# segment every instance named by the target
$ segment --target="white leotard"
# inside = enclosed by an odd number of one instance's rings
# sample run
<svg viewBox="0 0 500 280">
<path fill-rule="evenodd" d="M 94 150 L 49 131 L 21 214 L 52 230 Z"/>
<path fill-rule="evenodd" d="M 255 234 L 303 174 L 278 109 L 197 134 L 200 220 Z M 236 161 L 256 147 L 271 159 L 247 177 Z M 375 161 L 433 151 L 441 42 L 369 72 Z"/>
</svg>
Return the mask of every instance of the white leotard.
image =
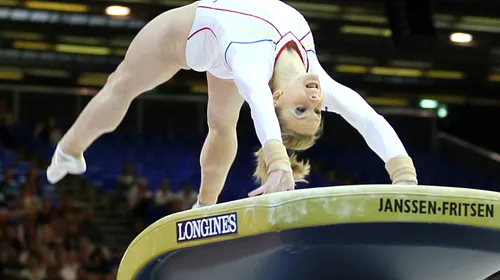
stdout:
<svg viewBox="0 0 500 280">
<path fill-rule="evenodd" d="M 272 93 L 268 85 L 272 76 L 276 59 L 281 51 L 292 44 L 296 48 L 308 72 L 312 72 L 319 75 L 324 97 L 324 105 L 323 110 L 338 113 L 362 134 L 368 144 L 385 162 L 397 155 L 407 155 L 406 150 L 395 132 L 385 119 L 373 110 L 361 96 L 351 89 L 336 82 L 326 73 L 320 64 L 316 55 L 313 36 L 306 20 L 297 10 L 278 0 L 201 0 L 198 6 L 192 30 L 187 42 L 186 59 L 189 67 L 198 72 L 209 72 L 220 79 L 233 79 L 242 95 L 250 106 L 257 135 L 262 145 L 273 139 L 281 141 L 280 127 L 273 104 Z"/>
</svg>

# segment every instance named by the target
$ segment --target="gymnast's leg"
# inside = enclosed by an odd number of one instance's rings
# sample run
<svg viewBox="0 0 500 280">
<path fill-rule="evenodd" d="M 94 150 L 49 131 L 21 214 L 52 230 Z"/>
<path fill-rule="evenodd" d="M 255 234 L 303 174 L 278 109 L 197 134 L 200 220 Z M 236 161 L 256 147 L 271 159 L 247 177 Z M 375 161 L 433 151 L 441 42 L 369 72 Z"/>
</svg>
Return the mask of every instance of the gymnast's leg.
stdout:
<svg viewBox="0 0 500 280">
<path fill-rule="evenodd" d="M 230 168 L 236 156 L 237 150 L 237 138 L 236 127 L 240 110 L 244 101 L 240 95 L 236 86 L 232 80 L 221 80 L 207 73 L 208 89 L 209 99 L 207 112 L 209 132 L 201 152 L 200 162 L 202 173 L 202 178 L 198 202 L 194 207 L 216 204 L 219 195 L 223 188 Z"/>
<path fill-rule="evenodd" d="M 133 99 L 143 92 L 151 89 L 167 81 L 182 68 L 187 68 L 185 60 L 185 53 L 186 39 L 192 27 L 196 6 L 190 5 L 166 12 L 152 20 L 139 32 L 132 42 L 123 61 L 114 72 L 110 75 L 106 84 L 102 89 L 89 103 L 82 112 L 74 124 L 64 136 L 59 144 L 51 165 L 47 171 L 48 180 L 54 183 L 58 181 L 68 173 L 79 174 L 84 172 L 86 168 L 82 153 L 101 135 L 115 130 L 124 117 Z"/>
</svg>

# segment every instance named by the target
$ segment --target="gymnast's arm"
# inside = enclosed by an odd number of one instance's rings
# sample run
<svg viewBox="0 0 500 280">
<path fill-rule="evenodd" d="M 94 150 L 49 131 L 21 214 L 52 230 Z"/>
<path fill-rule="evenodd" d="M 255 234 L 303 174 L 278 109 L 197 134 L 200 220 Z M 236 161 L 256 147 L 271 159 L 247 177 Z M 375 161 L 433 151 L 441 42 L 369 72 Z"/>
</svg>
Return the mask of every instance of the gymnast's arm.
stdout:
<svg viewBox="0 0 500 280">
<path fill-rule="evenodd" d="M 320 78 L 320 82 L 324 97 L 324 105 L 323 110 L 338 113 L 362 135 L 370 148 L 386 163 L 392 158 L 399 155 L 407 155 L 405 148 L 391 125 L 379 114 L 355 91 L 337 82 L 331 78 L 321 66 L 315 54 L 309 55 L 311 72 L 318 74 Z"/>
<path fill-rule="evenodd" d="M 254 52 L 250 54 L 247 50 L 248 46 L 244 46 L 241 48 L 237 49 L 238 53 L 232 54 L 228 62 L 233 72 L 234 80 L 241 95 L 249 105 L 257 136 L 262 146 L 271 140 L 276 140 L 282 142 L 280 126 L 275 111 L 271 90 L 269 86 L 269 82 L 272 76 L 274 67 L 274 63 L 272 58 L 267 56 L 267 49 L 257 46 L 253 47 Z"/>
<path fill-rule="evenodd" d="M 363 136 L 368 145 L 386 164 L 386 168 L 390 174 L 393 181 L 413 181 L 413 176 L 406 176 L 408 172 L 413 174 L 413 170 L 405 171 L 404 177 L 396 178 L 399 174 L 391 174 L 397 172 L 392 169 L 397 169 L 403 166 L 414 170 L 413 163 L 409 157 L 405 148 L 392 126 L 379 114 L 357 93 L 353 90 L 333 80 L 326 72 L 320 64 L 315 53 L 310 51 L 308 55 L 310 63 L 310 71 L 319 75 L 321 87 L 324 95 L 324 105 L 323 110 L 338 113 Z M 416 183 L 416 173 L 414 179 Z"/>
</svg>

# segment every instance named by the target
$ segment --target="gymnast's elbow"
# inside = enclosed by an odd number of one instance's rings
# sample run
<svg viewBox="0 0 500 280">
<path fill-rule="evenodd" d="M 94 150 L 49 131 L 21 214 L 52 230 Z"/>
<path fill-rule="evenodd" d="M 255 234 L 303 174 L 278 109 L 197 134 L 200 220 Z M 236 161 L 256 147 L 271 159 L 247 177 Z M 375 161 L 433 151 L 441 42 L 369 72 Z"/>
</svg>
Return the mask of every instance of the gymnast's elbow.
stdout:
<svg viewBox="0 0 500 280">
<path fill-rule="evenodd" d="M 376 126 L 385 125 L 390 125 L 386 119 L 380 114 L 374 111 L 370 117 L 369 118 L 371 124 Z"/>
<path fill-rule="evenodd" d="M 367 140 L 377 138 L 383 138 L 390 137 L 396 133 L 393 128 L 385 118 L 374 110 L 371 112 L 367 112 L 362 119 L 361 123 L 359 126 L 358 130 L 363 136 Z"/>
<path fill-rule="evenodd" d="M 360 119 L 360 123 L 359 128 L 361 129 L 358 129 L 363 135 L 373 130 L 382 126 L 383 127 L 387 125 L 390 125 L 384 117 L 378 113 L 373 109 L 369 110 L 366 110 Z"/>
<path fill-rule="evenodd" d="M 386 161 L 391 158 L 398 155 L 407 155 L 405 148 L 396 132 L 389 122 L 381 115 L 374 111 L 370 116 L 365 117 L 362 125 L 359 131 L 365 139 L 370 148 L 379 154 L 384 161 Z"/>
</svg>

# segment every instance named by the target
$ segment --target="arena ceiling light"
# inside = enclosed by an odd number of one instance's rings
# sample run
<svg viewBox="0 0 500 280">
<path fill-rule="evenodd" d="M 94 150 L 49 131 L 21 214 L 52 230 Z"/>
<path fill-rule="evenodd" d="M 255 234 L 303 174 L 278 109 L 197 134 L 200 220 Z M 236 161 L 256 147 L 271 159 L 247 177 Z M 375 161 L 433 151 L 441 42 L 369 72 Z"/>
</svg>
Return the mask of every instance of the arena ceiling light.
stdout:
<svg viewBox="0 0 500 280">
<path fill-rule="evenodd" d="M 423 75 L 423 71 L 419 69 L 404 68 L 382 67 L 377 66 L 371 68 L 370 72 L 375 75 L 390 76 L 411 77 L 420 77 Z"/>
<path fill-rule="evenodd" d="M 30 41 L 14 41 L 12 45 L 14 48 L 19 49 L 35 50 L 46 51 L 53 49 L 53 46 L 44 42 Z"/>
<path fill-rule="evenodd" d="M 391 30 L 387 28 L 382 28 L 363 26 L 346 25 L 341 27 L 341 31 L 342 33 L 351 34 L 368 35 L 375 36 L 390 37 L 392 34 Z"/>
<path fill-rule="evenodd" d="M 440 103 L 436 100 L 430 99 L 421 99 L 419 103 L 420 108 L 427 109 L 434 109 L 438 108 L 439 104 Z"/>
<path fill-rule="evenodd" d="M 74 53 L 90 55 L 110 55 L 111 51 L 110 49 L 106 47 L 92 46 L 76 45 L 64 44 L 58 44 L 54 46 L 55 51 L 60 52 L 70 53 Z"/>
<path fill-rule="evenodd" d="M 337 72 L 346 73 L 360 74 L 364 74 L 368 72 L 368 67 L 359 65 L 351 65 L 339 64 L 341 65 L 337 65 L 335 69 Z"/>
<path fill-rule="evenodd" d="M 490 74 L 488 77 L 488 81 L 493 82 L 500 82 L 500 74 Z"/>
<path fill-rule="evenodd" d="M 15 6 L 19 4 L 19 1 L 15 0 L 0 0 L 0 5 L 3 6 Z"/>
<path fill-rule="evenodd" d="M 77 81 L 79 85 L 86 86 L 92 86 L 99 87 L 103 86 L 106 82 L 109 76 L 109 73 L 83 73 L 78 77 Z"/>
<path fill-rule="evenodd" d="M 408 99 L 404 98 L 381 97 L 368 96 L 365 98 L 368 103 L 373 106 L 382 106 L 401 107 L 408 107 L 409 103 Z"/>
<path fill-rule="evenodd" d="M 130 13 L 130 8 L 123 6 L 114 5 L 112 6 L 107 7 L 105 11 L 107 15 L 112 16 L 128 16 Z"/>
<path fill-rule="evenodd" d="M 450 41 L 456 43 L 462 44 L 466 43 L 470 43 L 473 39 L 473 36 L 470 34 L 468 33 L 457 32 L 450 34 Z"/>
<path fill-rule="evenodd" d="M 24 74 L 21 69 L 15 68 L 0 68 L 0 80 L 21 80 L 24 78 Z"/>
<path fill-rule="evenodd" d="M 458 71 L 438 70 L 430 70 L 426 72 L 425 76 L 429 78 L 440 79 L 448 79 L 453 80 L 453 79 L 457 80 L 462 79 L 465 77 L 465 73 Z"/>
<path fill-rule="evenodd" d="M 44 10 L 48 10 L 66 12 L 82 13 L 90 11 L 90 7 L 86 5 L 81 4 L 67 3 L 54 2 L 38 1 L 27 1 L 24 3 L 27 8 L 31 9 Z"/>
<path fill-rule="evenodd" d="M 445 105 L 441 105 L 437 110 L 437 116 L 440 118 L 444 118 L 448 116 L 448 110 L 446 106 Z"/>
</svg>

